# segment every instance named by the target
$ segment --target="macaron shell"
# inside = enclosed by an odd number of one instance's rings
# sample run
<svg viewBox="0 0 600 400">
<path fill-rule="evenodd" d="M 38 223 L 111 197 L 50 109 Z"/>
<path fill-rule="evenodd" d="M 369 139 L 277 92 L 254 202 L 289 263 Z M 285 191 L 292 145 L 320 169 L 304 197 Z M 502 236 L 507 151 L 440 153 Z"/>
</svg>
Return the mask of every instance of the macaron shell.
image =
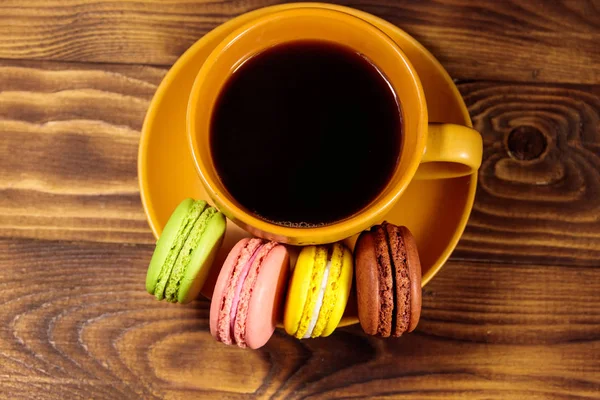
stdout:
<svg viewBox="0 0 600 400">
<path fill-rule="evenodd" d="M 287 295 L 284 314 L 284 328 L 289 335 L 295 335 L 299 327 L 304 307 L 311 284 L 311 279 L 316 251 L 316 246 L 310 246 L 302 249 L 297 259 L 294 269 Z"/>
<path fill-rule="evenodd" d="M 172 302 L 176 302 L 176 292 L 179 286 L 180 279 L 183 277 L 184 268 L 188 263 L 192 251 L 196 241 L 200 235 L 189 236 L 194 232 L 202 232 L 199 228 L 205 226 L 207 219 L 206 217 L 202 218 L 208 206 L 206 201 L 198 200 L 193 203 L 187 214 L 182 221 L 160 272 L 154 291 L 154 296 L 159 300 L 166 300 Z M 211 208 L 214 213 L 217 209 Z"/>
<path fill-rule="evenodd" d="M 310 286 L 307 295 L 298 329 L 295 335 L 298 338 L 303 338 L 308 333 L 313 315 L 317 312 L 317 317 L 320 313 L 320 310 L 316 310 L 321 286 L 323 282 L 324 273 L 327 267 L 329 256 L 329 252 L 330 248 L 328 246 L 320 245 L 317 246 L 313 263 L 312 273 L 310 277 Z"/>
<path fill-rule="evenodd" d="M 405 240 L 401 228 L 392 224 L 385 223 L 380 226 L 385 233 L 389 252 L 393 267 L 392 271 L 392 275 L 394 282 L 393 288 L 395 292 L 394 299 L 394 315 L 393 324 L 391 328 L 391 336 L 398 337 L 407 331 L 410 325 L 411 313 L 411 281 L 407 259 Z"/>
<path fill-rule="evenodd" d="M 185 304 L 190 302 L 197 298 L 212 266 L 214 259 L 222 244 L 226 229 L 226 221 L 225 217 L 222 213 L 218 212 L 211 216 L 196 248 L 193 252 L 189 263 L 186 268 L 178 290 L 178 302 Z"/>
<path fill-rule="evenodd" d="M 247 262 L 242 263 L 238 262 L 238 268 L 241 265 L 239 278 L 237 279 L 236 290 L 231 292 L 232 299 L 234 299 L 230 312 L 230 326 L 233 333 L 234 342 L 240 347 L 244 348 L 248 347 L 246 340 L 246 330 L 251 299 L 257 282 L 262 270 L 262 266 L 273 249 L 279 245 L 277 242 L 272 241 L 266 242 L 260 239 L 253 239 L 255 242 L 260 244 L 250 254 Z M 252 244 L 251 240 L 247 248 Z M 234 269 L 234 275 L 237 275 Z M 227 292 L 226 296 L 230 295 Z"/>
<path fill-rule="evenodd" d="M 411 282 L 410 292 L 411 300 L 411 311 L 410 324 L 408 329 L 408 333 L 414 330 L 419 322 L 422 305 L 422 290 L 421 286 L 422 276 L 420 260 L 415 239 L 411 232 L 405 226 L 400 227 L 401 233 L 404 239 L 407 257 L 407 261 L 409 269 L 409 274 Z"/>
<path fill-rule="evenodd" d="M 318 290 L 318 295 L 320 296 L 320 300 L 313 309 L 313 315 L 311 319 L 311 325 L 314 319 L 314 325 L 310 332 L 306 332 L 304 336 L 310 333 L 310 337 L 314 338 L 322 336 L 328 322 L 334 310 L 337 299 L 338 292 L 337 287 L 337 282 L 342 273 L 343 261 L 343 255 L 344 249 L 342 245 L 337 243 L 327 248 L 327 253 L 325 267 L 327 274 L 324 273 L 321 283 L 318 288 L 311 288 L 311 290 Z M 315 321 L 315 313 L 317 313 L 317 317 Z"/>
<path fill-rule="evenodd" d="M 179 289 L 187 268 L 192 258 L 193 253 L 196 250 L 204 232 L 212 216 L 218 212 L 215 208 L 209 206 L 204 208 L 201 212 L 197 213 L 195 220 L 188 219 L 189 229 L 187 229 L 187 234 L 172 265 L 169 275 L 165 283 L 163 294 L 166 301 L 171 302 L 177 302 L 177 296 Z M 166 262 L 170 262 L 168 256 Z M 155 287 L 155 293 L 159 287 Z M 191 211 L 188 218 L 192 215 Z"/>
<path fill-rule="evenodd" d="M 326 326 L 320 336 L 325 337 L 330 335 L 337 328 L 346 308 L 352 284 L 353 274 L 353 263 L 352 254 L 349 249 L 343 246 L 342 264 L 340 276 L 337 280 L 336 288 L 337 292 L 334 304 L 328 304 L 327 307 L 334 307 Z"/>
<path fill-rule="evenodd" d="M 282 304 L 288 279 L 289 269 L 289 255 L 287 250 L 283 245 L 278 245 L 272 249 L 262 262 L 258 276 L 253 289 L 249 304 L 246 324 L 245 341 L 248 347 L 255 349 L 262 347 L 272 336 L 282 312 Z"/>
<path fill-rule="evenodd" d="M 195 200 L 188 198 L 182 201 L 174 210 L 165 226 L 161 235 L 156 244 L 156 247 L 149 265 L 146 280 L 146 289 L 148 293 L 153 294 L 157 283 L 160 272 L 178 232 L 182 222 L 187 215 Z"/>
<path fill-rule="evenodd" d="M 210 324 L 210 331 L 212 336 L 216 339 L 218 339 L 218 322 L 220 313 L 220 309 L 223 301 L 223 296 L 227 289 L 230 277 L 240 254 L 250 240 L 248 237 L 238 242 L 229 253 L 222 267 L 216 282 L 211 303 L 209 320 Z"/>
<path fill-rule="evenodd" d="M 371 229 L 373 235 L 378 266 L 379 292 L 379 325 L 377 330 L 377 334 L 383 337 L 388 337 L 394 332 L 397 307 L 396 288 L 396 269 L 393 263 L 393 256 L 384 225 L 377 225 Z"/>
<path fill-rule="evenodd" d="M 356 282 L 358 316 L 360 324 L 365 333 L 372 335 L 376 335 L 378 330 L 380 309 L 378 265 L 375 247 L 375 240 L 372 232 L 366 231 L 359 236 L 354 250 L 355 258 Z"/>
</svg>

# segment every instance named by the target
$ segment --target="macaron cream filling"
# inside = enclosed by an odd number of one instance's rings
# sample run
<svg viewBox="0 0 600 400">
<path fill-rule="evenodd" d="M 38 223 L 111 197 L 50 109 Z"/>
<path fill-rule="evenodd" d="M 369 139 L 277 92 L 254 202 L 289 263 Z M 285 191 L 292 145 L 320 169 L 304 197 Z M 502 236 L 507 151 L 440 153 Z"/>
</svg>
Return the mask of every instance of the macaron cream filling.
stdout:
<svg viewBox="0 0 600 400">
<path fill-rule="evenodd" d="M 217 319 L 216 338 L 226 344 L 236 344 L 241 347 L 246 347 L 245 337 L 248 309 L 254 288 L 263 263 L 273 248 L 277 246 L 277 242 L 269 242 L 256 238 L 249 240 L 240 252 L 230 273 L 220 301 L 219 314 Z"/>
<path fill-rule="evenodd" d="M 249 240 L 239 253 L 233 267 L 230 272 L 227 278 L 227 283 L 222 295 L 217 324 L 218 335 L 218 339 L 226 344 L 233 344 L 231 324 L 231 315 L 236 315 L 239 304 L 239 300 L 234 312 L 233 301 L 235 291 L 238 286 L 238 282 L 242 281 L 240 278 L 242 272 L 243 266 L 247 265 L 257 249 L 263 244 L 262 239 L 254 238 Z"/>
<path fill-rule="evenodd" d="M 337 300 L 338 294 L 338 282 L 342 273 L 343 255 L 343 245 L 336 243 L 330 246 L 317 246 L 315 256 L 311 279 L 311 285 L 306 300 L 298 329 L 294 336 L 298 338 L 320 337 L 328 324 Z"/>
<path fill-rule="evenodd" d="M 322 278 L 328 259 L 328 248 L 325 246 L 316 246 L 314 258 L 314 263 L 311 274 L 310 283 L 310 288 L 308 291 L 301 316 L 300 322 L 297 330 L 294 336 L 298 338 L 303 338 L 309 327 L 319 292 L 318 288 L 322 282 Z"/>
<path fill-rule="evenodd" d="M 279 244 L 275 242 L 271 241 L 263 244 L 257 253 L 256 259 L 251 263 L 251 267 L 245 280 L 242 285 L 242 289 L 239 296 L 239 302 L 237 308 L 232 335 L 237 345 L 241 347 L 247 347 L 246 336 L 248 317 L 251 299 L 256 288 L 256 284 L 260 273 L 270 253 Z"/>
<path fill-rule="evenodd" d="M 236 285 L 231 307 L 230 314 L 230 322 L 231 332 L 233 333 L 235 327 L 235 323 L 239 301 L 243 285 L 249 272 L 251 267 L 260 251 L 264 246 L 264 244 L 257 247 L 249 260 L 245 264 L 242 269 Z"/>
<path fill-rule="evenodd" d="M 331 248 L 331 255 L 329 260 L 330 264 L 329 277 L 327 281 L 327 287 L 324 293 L 323 301 L 323 305 L 320 310 L 318 319 L 311 337 L 315 337 L 322 336 L 330 322 L 335 307 L 339 300 L 340 294 L 341 279 L 343 267 L 344 251 L 344 247 L 338 243 L 334 243 Z"/>
<path fill-rule="evenodd" d="M 218 211 L 212 207 L 207 207 L 200 215 L 193 225 L 192 229 L 181 250 L 174 265 L 165 290 L 165 297 L 168 302 L 177 302 L 179 288 L 187 267 L 189 265 L 194 249 L 196 249 L 207 227 L 210 220 Z"/>
<path fill-rule="evenodd" d="M 203 200 L 199 200 L 194 202 L 189 211 L 181 223 L 158 276 L 156 285 L 154 289 L 154 295 L 158 300 L 162 300 L 165 296 L 165 289 L 171 276 L 172 271 L 183 246 L 184 246 L 189 235 L 193 228 L 196 221 L 207 207 L 207 203 Z"/>
<path fill-rule="evenodd" d="M 396 309 L 392 319 L 392 336 L 400 336 L 404 332 L 408 331 L 410 326 L 411 312 L 411 279 L 409 273 L 409 267 L 407 261 L 407 252 L 404 239 L 398 230 L 394 226 L 387 224 L 383 224 L 384 228 L 394 275 L 393 285 L 394 295 L 394 302 Z"/>
<path fill-rule="evenodd" d="M 315 327 L 322 307 L 324 295 L 326 290 L 329 273 L 331 266 L 331 261 L 328 261 L 324 271 L 323 276 L 319 290 L 319 293 L 317 298 L 316 303 L 308 328 L 306 332 L 302 338 L 310 338 L 313 333 Z"/>
</svg>

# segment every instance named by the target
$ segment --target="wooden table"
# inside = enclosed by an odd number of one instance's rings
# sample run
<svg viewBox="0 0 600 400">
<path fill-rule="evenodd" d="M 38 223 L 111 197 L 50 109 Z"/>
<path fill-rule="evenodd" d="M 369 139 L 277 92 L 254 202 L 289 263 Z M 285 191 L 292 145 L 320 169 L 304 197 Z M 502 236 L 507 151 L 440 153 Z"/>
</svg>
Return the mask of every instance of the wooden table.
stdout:
<svg viewBox="0 0 600 400">
<path fill-rule="evenodd" d="M 343 328 L 327 339 L 298 341 L 279 331 L 261 351 L 245 351 L 215 343 L 208 332 L 208 301 L 178 307 L 156 301 L 142 290 L 146 269 L 154 244 L 141 206 L 136 175 L 137 145 L 146 109 L 162 77 L 181 53 L 209 30 L 236 15 L 279 1 L 273 0 L 215 1 L 1 0 L 0 5 L 0 398 L 104 399 L 201 398 L 272 396 L 279 398 L 316 397 L 390 396 L 405 398 L 600 398 L 600 1 L 367 0 L 339 1 L 387 19 L 413 35 L 434 53 L 454 78 L 484 139 L 484 154 L 475 206 L 463 239 L 442 271 L 424 290 L 422 319 L 417 332 L 396 340 L 381 340 L 364 336 L 358 327 Z"/>
</svg>

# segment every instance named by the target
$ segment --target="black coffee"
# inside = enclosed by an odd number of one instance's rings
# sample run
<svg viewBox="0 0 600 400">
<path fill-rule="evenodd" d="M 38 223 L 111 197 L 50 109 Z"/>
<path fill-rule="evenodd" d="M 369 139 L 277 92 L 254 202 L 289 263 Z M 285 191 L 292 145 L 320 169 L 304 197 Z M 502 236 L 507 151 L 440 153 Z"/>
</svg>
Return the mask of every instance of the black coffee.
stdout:
<svg viewBox="0 0 600 400">
<path fill-rule="evenodd" d="M 246 209 L 264 220 L 287 226 L 318 226 L 342 220 L 355 214 L 374 200 L 387 184 L 398 161 L 401 145 L 401 121 L 398 100 L 383 74 L 364 57 L 348 48 L 324 42 L 310 41 L 280 45 L 265 51 L 248 60 L 235 72 L 220 94 L 212 118 L 210 143 L 216 169 L 223 184 L 232 196 Z"/>
</svg>

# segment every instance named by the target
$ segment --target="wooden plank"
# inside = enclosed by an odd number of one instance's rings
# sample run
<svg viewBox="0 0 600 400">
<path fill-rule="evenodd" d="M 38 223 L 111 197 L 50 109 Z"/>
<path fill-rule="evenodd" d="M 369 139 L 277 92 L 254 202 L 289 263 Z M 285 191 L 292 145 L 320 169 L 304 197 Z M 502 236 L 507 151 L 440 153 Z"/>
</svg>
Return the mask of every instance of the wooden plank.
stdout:
<svg viewBox="0 0 600 400">
<path fill-rule="evenodd" d="M 69 64 L 30 62 L 5 62 L 0 65 L 0 237 L 9 237 L 137 243 L 153 243 L 140 203 L 136 167 L 139 132 L 150 99 L 165 70 L 158 68 L 116 65 Z M 485 149 L 475 206 L 465 234 L 454 255 L 456 259 L 549 264 L 596 265 L 600 255 L 600 108 L 600 86 L 539 85 L 491 82 L 466 82 L 459 84 L 477 127 L 483 134 Z"/>
<path fill-rule="evenodd" d="M 484 136 L 484 159 L 479 175 L 479 184 L 474 208 L 465 234 L 454 256 L 459 258 L 497 260 L 508 262 L 538 262 L 553 264 L 599 265 L 600 249 L 600 86 L 586 87 L 547 85 L 523 85 L 507 83 L 479 83 L 459 84 L 476 127 Z"/>
<path fill-rule="evenodd" d="M 245 351 L 214 342 L 208 331 L 209 302 L 204 300 L 185 306 L 160 303 L 144 292 L 145 273 L 152 246 L 8 239 L 0 240 L 0 395 L 7 398 L 215 398 L 257 395 L 288 399 L 315 395 L 322 398 L 385 395 L 409 399 L 458 397 L 481 398 L 595 398 L 600 390 L 600 268 L 449 262 L 424 292 L 422 319 L 416 332 L 398 339 L 382 340 L 365 336 L 358 326 L 341 329 L 328 338 L 299 341 L 279 331 L 261 351 Z"/>
<path fill-rule="evenodd" d="M 513 0 L 508 1 L 426 0 L 416 2 L 409 0 L 338 0 L 334 2 L 372 13 L 397 25 L 419 40 L 439 58 L 453 77 L 461 79 L 492 79 L 497 80 L 589 83 L 594 84 L 600 82 L 600 4 L 598 0 L 527 1 Z M 0 5 L 0 58 L 56 60 L 170 65 L 192 44 L 213 28 L 235 16 L 254 9 L 282 2 L 277 0 L 201 1 L 140 1 L 36 0 L 32 1 L 4 0 Z"/>
<path fill-rule="evenodd" d="M 32 237 L 52 239 L 109 241 L 137 243 L 153 241 L 146 222 L 139 197 L 136 166 L 139 132 L 150 100 L 166 70 L 149 67 L 114 65 L 98 65 L 28 62 L 4 62 L 0 67 L 0 230 L 2 236 Z"/>
</svg>

